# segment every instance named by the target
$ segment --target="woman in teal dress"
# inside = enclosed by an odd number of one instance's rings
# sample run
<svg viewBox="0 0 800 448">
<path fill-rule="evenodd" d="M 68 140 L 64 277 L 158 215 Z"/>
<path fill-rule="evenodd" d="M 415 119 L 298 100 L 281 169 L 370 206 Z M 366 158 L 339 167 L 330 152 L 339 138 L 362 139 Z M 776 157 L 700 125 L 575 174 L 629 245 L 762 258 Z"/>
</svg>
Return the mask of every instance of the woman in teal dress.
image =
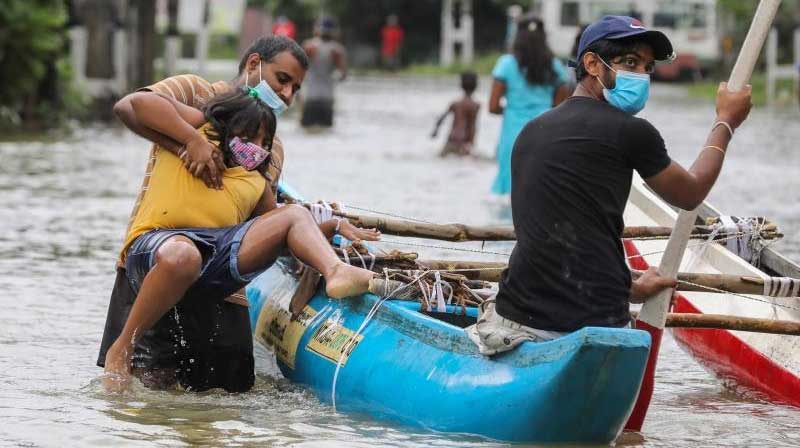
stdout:
<svg viewBox="0 0 800 448">
<path fill-rule="evenodd" d="M 492 186 L 492 192 L 499 195 L 511 194 L 511 156 L 514 143 L 525 124 L 564 100 L 569 94 L 568 88 L 565 84 L 567 76 L 565 67 L 553 54 L 547 45 L 543 22 L 537 18 L 530 17 L 522 19 L 519 23 L 511 54 L 505 54 L 498 59 L 492 73 L 493 81 L 489 103 L 489 109 L 491 113 L 504 115 L 497 151 L 498 172 Z M 505 96 L 505 106 L 501 105 L 500 100 Z"/>
</svg>

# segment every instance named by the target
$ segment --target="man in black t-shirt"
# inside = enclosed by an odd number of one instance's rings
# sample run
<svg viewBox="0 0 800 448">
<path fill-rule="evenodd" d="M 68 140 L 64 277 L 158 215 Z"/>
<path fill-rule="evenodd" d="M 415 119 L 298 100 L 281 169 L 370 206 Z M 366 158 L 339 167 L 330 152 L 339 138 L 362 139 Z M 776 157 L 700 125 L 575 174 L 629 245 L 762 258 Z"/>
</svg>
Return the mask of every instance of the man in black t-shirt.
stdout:
<svg viewBox="0 0 800 448">
<path fill-rule="evenodd" d="M 503 276 L 495 302 L 489 301 L 476 324 L 467 331 L 485 355 L 507 350 L 526 340 L 547 340 L 586 326 L 624 327 L 630 324 L 629 303 L 643 300 L 665 288 L 674 286 L 675 280 L 660 277 L 654 268 L 632 282 L 622 246 L 623 216 L 634 169 L 667 203 L 690 210 L 703 201 L 720 172 L 727 145 L 734 130 L 747 117 L 750 107 L 750 88 L 734 94 L 721 85 L 717 95 L 717 117 L 704 147 L 688 171 L 670 159 L 660 134 L 648 121 L 634 116 L 644 107 L 649 91 L 649 76 L 656 60 L 670 60 L 674 50 L 664 33 L 646 30 L 637 19 L 623 16 L 607 16 L 586 28 L 579 43 L 576 72 L 578 84 L 572 98 L 527 124 L 515 142 L 512 159 L 512 212 L 517 242 Z"/>
</svg>

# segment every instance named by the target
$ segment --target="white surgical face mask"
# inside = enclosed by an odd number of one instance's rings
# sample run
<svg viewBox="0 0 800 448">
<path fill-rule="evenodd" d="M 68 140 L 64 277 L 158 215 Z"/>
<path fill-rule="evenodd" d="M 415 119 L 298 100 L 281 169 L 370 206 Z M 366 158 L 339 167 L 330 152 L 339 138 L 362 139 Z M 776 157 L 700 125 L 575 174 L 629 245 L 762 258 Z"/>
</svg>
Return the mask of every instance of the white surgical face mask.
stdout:
<svg viewBox="0 0 800 448">
<path fill-rule="evenodd" d="M 289 106 L 281 99 L 261 76 L 261 61 L 259 61 L 259 76 L 260 82 L 252 88 L 257 92 L 257 98 L 267 105 L 272 110 L 276 117 L 279 117 Z M 249 89 L 248 83 L 246 79 L 246 85 Z"/>
</svg>

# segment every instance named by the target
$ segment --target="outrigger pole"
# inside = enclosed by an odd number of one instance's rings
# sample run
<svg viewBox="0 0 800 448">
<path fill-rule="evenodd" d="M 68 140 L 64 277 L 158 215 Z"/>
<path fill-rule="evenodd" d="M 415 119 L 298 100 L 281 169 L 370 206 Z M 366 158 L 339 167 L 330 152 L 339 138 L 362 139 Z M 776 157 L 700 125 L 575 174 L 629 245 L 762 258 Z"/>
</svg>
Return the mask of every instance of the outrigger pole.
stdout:
<svg viewBox="0 0 800 448">
<path fill-rule="evenodd" d="M 655 368 L 662 336 L 670 306 L 673 290 L 665 290 L 646 301 L 637 320 L 636 328 L 648 331 L 651 335 L 652 341 L 650 353 L 638 399 L 626 426 L 625 430 L 640 431 L 649 406 L 653 391 Z M 761 0 L 755 14 L 749 30 L 730 76 L 727 86 L 729 91 L 734 92 L 741 90 L 749 80 L 780 4 L 780 0 Z M 659 267 L 659 271 L 662 276 L 676 278 L 677 272 L 688 242 L 691 231 L 699 214 L 696 209 L 689 211 L 682 210 L 679 214 Z"/>
<path fill-rule="evenodd" d="M 335 210 L 331 210 L 334 216 L 346 218 L 355 225 L 365 228 L 374 228 L 383 233 L 397 236 L 414 237 L 456 242 L 479 241 L 516 241 L 514 226 L 506 225 L 481 226 L 458 223 L 450 223 L 442 224 L 416 221 L 405 219 L 388 218 L 356 214 Z M 674 230 L 670 227 L 658 226 L 626 226 L 623 230 L 622 239 L 647 239 L 668 238 Z M 723 230 L 716 232 L 714 226 L 698 225 L 691 228 L 691 239 L 707 239 L 713 235 L 715 240 L 734 237 L 739 233 L 730 234 Z M 773 239 L 783 237 L 775 224 L 767 222 L 759 228 L 759 233 L 763 239 Z M 307 208 L 312 208 L 312 203 L 305 202 L 301 204 Z"/>
</svg>

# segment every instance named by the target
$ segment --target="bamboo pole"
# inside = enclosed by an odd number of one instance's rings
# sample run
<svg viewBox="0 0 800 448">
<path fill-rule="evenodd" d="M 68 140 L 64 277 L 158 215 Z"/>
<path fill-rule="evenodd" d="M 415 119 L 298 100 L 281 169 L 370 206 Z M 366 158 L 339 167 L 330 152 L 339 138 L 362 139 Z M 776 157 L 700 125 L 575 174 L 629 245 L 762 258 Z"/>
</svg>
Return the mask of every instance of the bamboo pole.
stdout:
<svg viewBox="0 0 800 448">
<path fill-rule="evenodd" d="M 432 270 L 449 271 L 457 272 L 472 280 L 479 280 L 491 282 L 497 282 L 501 279 L 502 270 L 506 268 L 507 264 L 503 262 L 485 262 L 465 261 L 443 260 L 417 260 L 417 264 L 423 268 Z"/>
<path fill-rule="evenodd" d="M 334 215 L 346 218 L 354 225 L 365 228 L 374 228 L 383 233 L 399 236 L 409 236 L 457 242 L 472 241 L 512 241 L 517 240 L 512 226 L 474 226 L 457 223 L 443 224 L 426 223 L 399 219 L 359 215 L 334 211 Z"/>
<path fill-rule="evenodd" d="M 400 236 L 415 237 L 455 242 L 476 241 L 516 241 L 514 227 L 506 225 L 486 226 L 478 226 L 459 223 L 438 224 L 393 218 L 388 218 L 356 214 L 334 210 L 333 215 L 345 218 L 355 225 L 364 228 L 374 228 L 385 234 Z M 668 238 L 673 230 L 669 227 L 659 226 L 631 226 L 624 228 L 622 238 L 631 239 Z M 711 226 L 698 225 L 692 229 L 692 238 L 701 239 L 707 238 L 715 229 Z M 761 236 L 766 239 L 772 239 L 782 237 L 774 224 L 768 224 L 762 229 Z M 726 238 L 733 235 L 722 232 L 718 232 L 714 239 Z M 305 207 L 310 208 L 311 203 L 302 203 Z"/>
<path fill-rule="evenodd" d="M 677 275 L 679 291 L 700 292 L 714 292 L 706 288 L 711 288 L 737 294 L 764 295 L 765 278 L 753 276 L 701 273 L 688 273 L 682 272 Z M 503 271 L 508 265 L 503 262 L 482 262 L 447 260 L 437 260 L 416 260 L 419 266 L 426 269 L 456 272 L 470 279 L 491 282 L 499 282 Z M 770 276 L 769 280 L 774 284 L 780 284 L 780 278 Z M 637 277 L 642 274 L 642 271 L 632 270 L 632 276 Z M 800 282 L 800 279 L 789 279 L 793 282 Z"/>
<path fill-rule="evenodd" d="M 744 317 L 728 315 L 684 313 L 667 313 L 665 327 L 677 328 L 718 329 L 724 330 L 800 336 L 800 322 L 792 321 Z M 632 312 L 632 318 L 637 319 L 638 313 Z"/>
</svg>

